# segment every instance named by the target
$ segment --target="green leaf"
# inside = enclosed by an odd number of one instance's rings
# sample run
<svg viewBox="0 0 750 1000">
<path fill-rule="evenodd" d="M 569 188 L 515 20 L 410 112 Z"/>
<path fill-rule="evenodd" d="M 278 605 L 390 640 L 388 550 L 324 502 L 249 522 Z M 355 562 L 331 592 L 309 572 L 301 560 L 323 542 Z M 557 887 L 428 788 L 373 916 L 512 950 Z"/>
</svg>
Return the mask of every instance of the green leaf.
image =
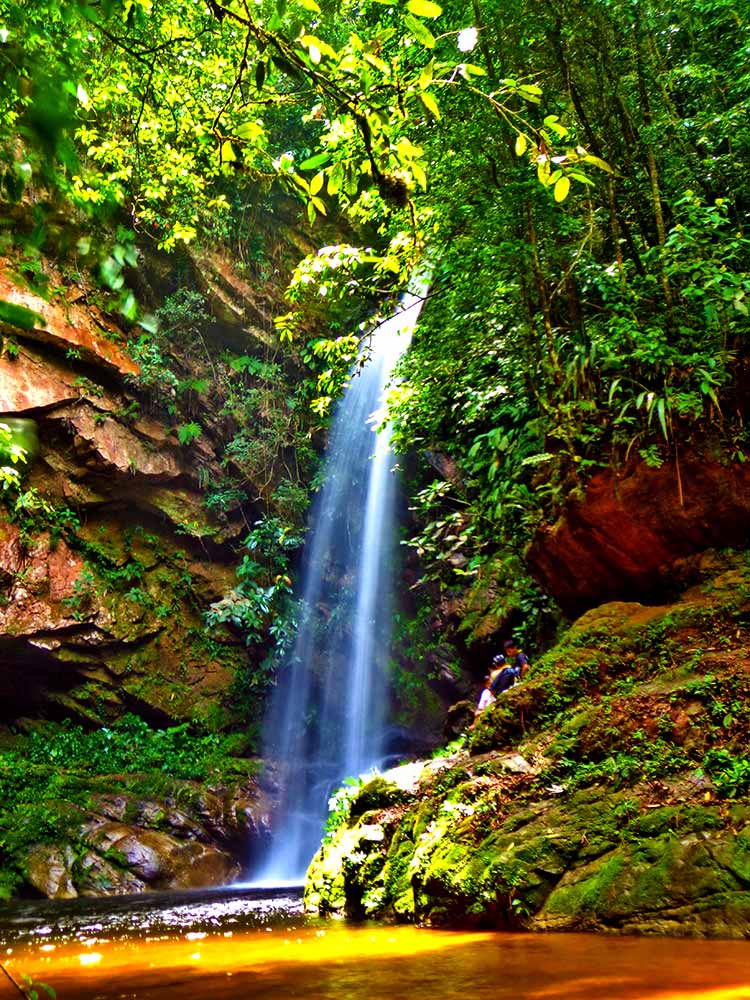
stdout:
<svg viewBox="0 0 750 1000">
<path fill-rule="evenodd" d="M 138 321 L 138 325 L 147 332 L 155 335 L 159 329 L 159 322 L 157 317 L 153 314 L 148 313 L 140 317 Z"/>
<path fill-rule="evenodd" d="M 433 56 L 422 70 L 419 79 L 419 87 L 423 90 L 429 86 L 433 79 L 435 60 Z"/>
<path fill-rule="evenodd" d="M 34 311 L 22 306 L 17 305 L 9 302 L 0 300 L 0 322 L 6 323 L 20 329 L 31 330 L 38 326 L 45 327 L 46 323 L 43 317 Z"/>
<path fill-rule="evenodd" d="M 237 161 L 237 156 L 234 151 L 232 144 L 228 139 L 222 143 L 220 154 L 221 161 L 225 163 Z"/>
<path fill-rule="evenodd" d="M 613 172 L 611 166 L 602 159 L 591 154 L 587 154 L 581 158 L 584 162 L 591 163 L 600 169 L 612 174 Z"/>
<path fill-rule="evenodd" d="M 420 21 L 408 14 L 406 14 L 403 19 L 405 24 L 416 40 L 429 49 L 435 48 L 435 38 L 426 26 Z"/>
<path fill-rule="evenodd" d="M 622 380 L 620 378 L 616 378 L 611 384 L 608 396 L 608 404 L 611 405 L 614 395 Z"/>
<path fill-rule="evenodd" d="M 483 68 L 475 64 L 469 63 L 461 63 L 461 73 L 466 78 L 469 76 L 485 76 L 486 72 Z"/>
<path fill-rule="evenodd" d="M 100 273 L 103 281 L 112 291 L 118 291 L 124 285 L 124 279 L 122 275 L 122 264 L 117 261 L 113 256 L 108 256 L 100 265 Z"/>
<path fill-rule="evenodd" d="M 657 411 L 663 434 L 665 439 L 668 439 L 668 434 L 665 409 L 665 402 L 663 398 L 659 398 L 657 405 Z"/>
<path fill-rule="evenodd" d="M 556 202 L 560 202 L 564 201 L 568 194 L 570 189 L 570 181 L 567 176 L 562 176 L 555 182 L 554 189 L 554 199 Z"/>
<path fill-rule="evenodd" d="M 331 157 L 329 153 L 324 152 L 309 157 L 299 164 L 299 169 L 308 170 L 318 169 L 329 162 Z"/>
<path fill-rule="evenodd" d="M 527 149 L 527 141 L 526 136 L 522 133 L 518 133 L 515 144 L 515 151 L 516 155 L 520 157 L 523 156 Z"/>
<path fill-rule="evenodd" d="M 422 190 L 426 190 L 427 186 L 427 177 L 425 172 L 421 165 L 413 162 L 410 166 L 412 174 L 416 182 L 421 186 Z"/>
<path fill-rule="evenodd" d="M 412 14 L 422 17 L 435 18 L 439 16 L 442 12 L 442 8 L 431 0 L 408 0 L 407 7 Z"/>
<path fill-rule="evenodd" d="M 423 91 L 419 95 L 422 102 L 429 112 L 438 120 L 440 119 L 440 111 L 436 100 L 431 93 Z"/>
<path fill-rule="evenodd" d="M 328 194 L 334 196 L 340 191 L 343 183 L 343 169 L 341 164 L 335 164 L 329 174 L 327 188 Z"/>
<path fill-rule="evenodd" d="M 325 178 L 324 172 L 320 171 L 313 178 L 310 183 L 309 189 L 310 195 L 315 195 L 319 193 L 323 186 Z"/>
<path fill-rule="evenodd" d="M 253 142 L 264 135 L 264 127 L 255 121 L 249 121 L 243 123 L 237 127 L 236 134 L 239 138 Z"/>
<path fill-rule="evenodd" d="M 297 0 L 298 3 L 304 8 L 314 13 L 321 14 L 321 9 L 317 3 L 313 0 Z"/>
<path fill-rule="evenodd" d="M 179 443 L 186 446 L 202 434 L 201 426 L 193 422 L 188 424 L 180 425 L 177 429 Z"/>
<path fill-rule="evenodd" d="M 128 290 L 124 295 L 119 308 L 120 313 L 127 319 L 131 321 L 135 321 L 138 310 L 138 304 L 135 296 L 132 291 Z"/>
</svg>

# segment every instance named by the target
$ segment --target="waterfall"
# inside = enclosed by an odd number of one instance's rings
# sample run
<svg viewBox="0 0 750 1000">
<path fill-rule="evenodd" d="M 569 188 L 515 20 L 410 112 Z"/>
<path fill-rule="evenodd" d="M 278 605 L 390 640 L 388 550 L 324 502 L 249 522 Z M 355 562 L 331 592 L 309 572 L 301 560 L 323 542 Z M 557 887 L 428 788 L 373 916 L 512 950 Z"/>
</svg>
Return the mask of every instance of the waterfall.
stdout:
<svg viewBox="0 0 750 1000">
<path fill-rule="evenodd" d="M 302 575 L 302 608 L 293 651 L 281 671 L 266 722 L 265 756 L 278 762 L 284 792 L 280 822 L 276 824 L 270 852 L 257 877 L 265 881 L 300 880 L 321 840 L 330 793 L 348 776 L 359 774 L 379 763 L 386 749 L 386 672 L 391 636 L 393 576 L 397 523 L 395 512 L 397 485 L 388 426 L 378 431 L 383 421 L 383 395 L 394 366 L 407 346 L 421 307 L 422 296 L 406 294 L 398 311 L 372 334 L 370 357 L 362 368 L 355 371 L 332 419 L 322 487 L 313 506 Z"/>
</svg>

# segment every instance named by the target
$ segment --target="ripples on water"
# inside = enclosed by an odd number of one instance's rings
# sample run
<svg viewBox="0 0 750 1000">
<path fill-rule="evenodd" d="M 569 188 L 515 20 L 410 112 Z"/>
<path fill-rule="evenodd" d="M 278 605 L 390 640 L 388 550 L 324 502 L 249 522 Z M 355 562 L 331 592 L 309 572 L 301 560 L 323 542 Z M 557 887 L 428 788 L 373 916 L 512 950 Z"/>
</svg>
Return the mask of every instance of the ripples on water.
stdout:
<svg viewBox="0 0 750 1000">
<path fill-rule="evenodd" d="M 14 904 L 0 916 L 0 938 L 5 968 L 18 981 L 24 974 L 54 987 L 59 1000 L 213 1000 L 303 997 L 322 1000 L 580 1000 L 750 1000 L 750 943 L 572 935 L 533 935 L 481 932 L 439 931 L 315 919 L 303 916 L 299 891 L 231 890 L 106 899 Z M 7 980 L 0 982 L 0 1000 L 17 1000 L 20 995 Z"/>
</svg>

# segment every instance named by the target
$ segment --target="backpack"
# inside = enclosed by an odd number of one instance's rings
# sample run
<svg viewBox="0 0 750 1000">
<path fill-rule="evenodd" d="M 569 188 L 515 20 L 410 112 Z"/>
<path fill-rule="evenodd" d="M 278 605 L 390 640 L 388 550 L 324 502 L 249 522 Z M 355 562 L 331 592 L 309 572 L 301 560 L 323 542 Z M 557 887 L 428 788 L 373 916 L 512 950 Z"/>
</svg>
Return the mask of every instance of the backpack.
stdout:
<svg viewBox="0 0 750 1000">
<path fill-rule="evenodd" d="M 498 674 L 491 683 L 490 690 L 494 696 L 507 690 L 515 684 L 518 678 L 520 672 L 518 668 L 510 667 L 504 667 Z"/>
</svg>

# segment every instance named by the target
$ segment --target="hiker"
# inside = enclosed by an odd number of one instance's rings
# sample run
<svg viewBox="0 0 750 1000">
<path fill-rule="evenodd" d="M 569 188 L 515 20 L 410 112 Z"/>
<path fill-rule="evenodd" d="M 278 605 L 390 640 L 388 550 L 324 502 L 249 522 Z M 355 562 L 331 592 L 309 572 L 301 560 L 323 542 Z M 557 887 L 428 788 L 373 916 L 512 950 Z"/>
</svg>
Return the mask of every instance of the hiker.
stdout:
<svg viewBox="0 0 750 1000">
<path fill-rule="evenodd" d="M 485 683 L 474 713 L 474 718 L 468 730 L 473 730 L 478 718 L 485 709 L 495 702 L 495 697 L 491 690 L 491 675 L 485 676 Z"/>
<path fill-rule="evenodd" d="M 503 646 L 506 658 L 511 660 L 513 668 L 517 670 L 519 680 L 523 680 L 529 668 L 529 659 L 525 653 L 521 650 L 516 639 L 512 638 L 505 641 Z"/>
<path fill-rule="evenodd" d="M 508 664 L 506 657 L 502 654 L 498 654 L 493 659 L 493 664 L 495 668 L 490 676 L 490 690 L 494 696 L 504 692 L 516 684 L 520 676 L 520 670 L 514 666 Z"/>
</svg>

